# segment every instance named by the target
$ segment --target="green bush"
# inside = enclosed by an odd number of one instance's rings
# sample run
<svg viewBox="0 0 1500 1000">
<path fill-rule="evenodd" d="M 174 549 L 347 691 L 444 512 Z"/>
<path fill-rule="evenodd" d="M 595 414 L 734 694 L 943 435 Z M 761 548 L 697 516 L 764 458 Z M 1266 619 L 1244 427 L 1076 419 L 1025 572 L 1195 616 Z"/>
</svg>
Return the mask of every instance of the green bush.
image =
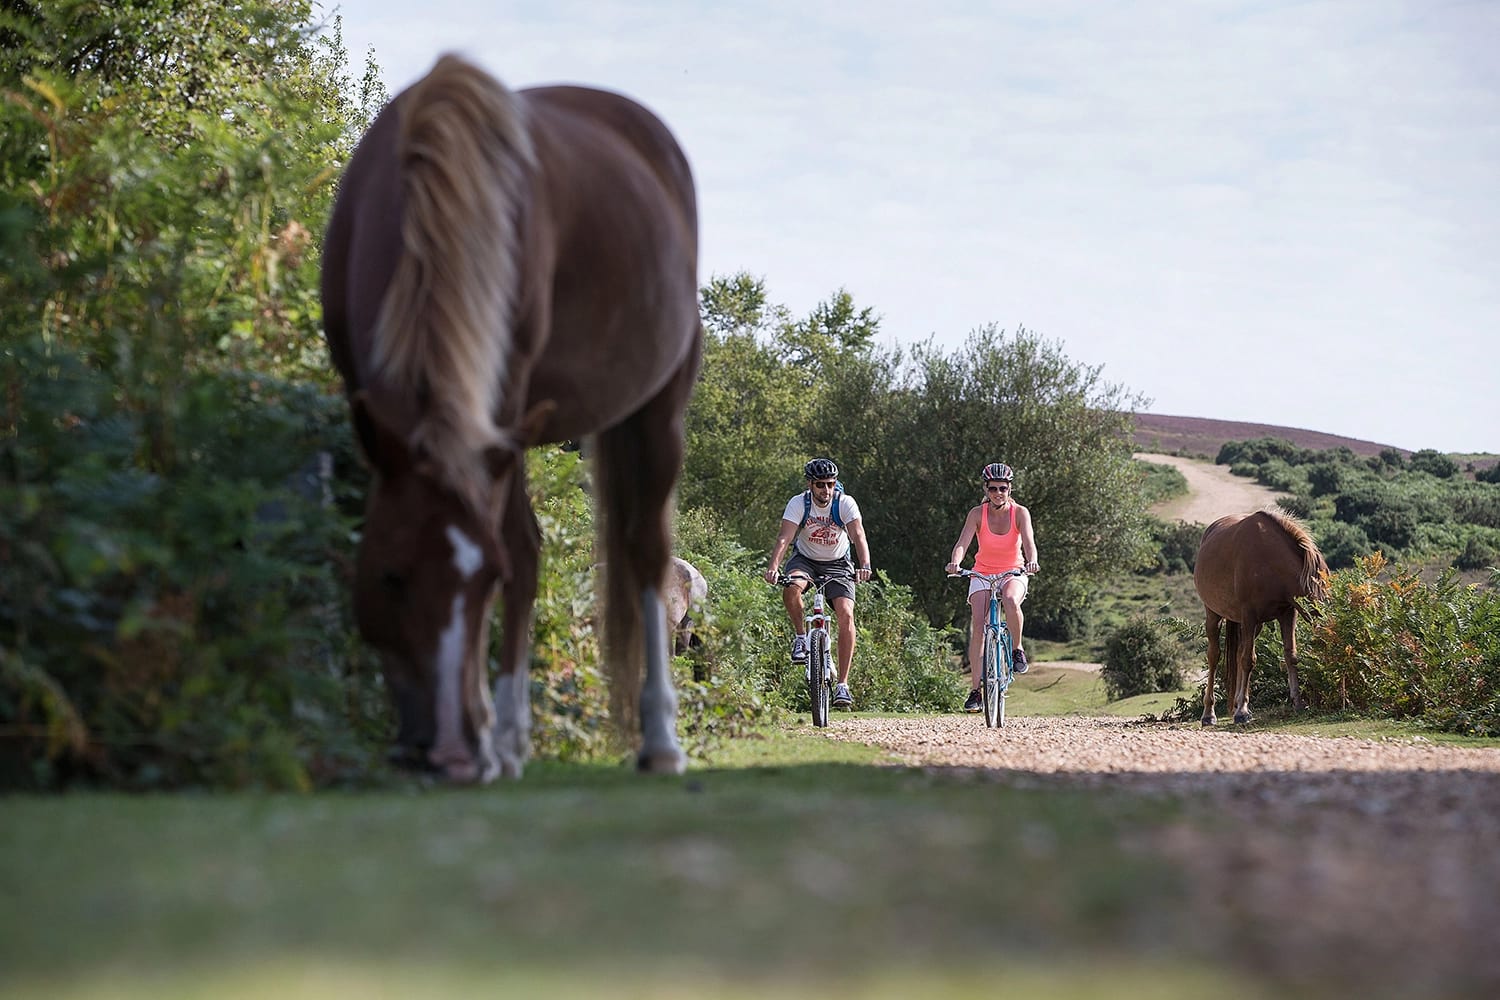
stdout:
<svg viewBox="0 0 1500 1000">
<path fill-rule="evenodd" d="M 1155 519 L 1151 527 L 1152 541 L 1158 553 L 1158 560 L 1155 566 L 1146 567 L 1144 571 L 1148 573 L 1179 574 L 1192 572 L 1204 530 L 1204 525 L 1179 520 L 1172 524 Z"/>
<path fill-rule="evenodd" d="M 1175 690 L 1183 685 L 1183 651 L 1176 637 L 1161 623 L 1144 619 L 1136 619 L 1119 628 L 1106 639 L 1102 660 L 1101 676 L 1109 697 L 1114 700 L 1141 694 Z"/>
<path fill-rule="evenodd" d="M 1472 536 L 1467 541 L 1464 548 L 1454 561 L 1454 567 L 1460 570 L 1471 571 L 1494 567 L 1500 562 L 1500 557 L 1495 548 Z"/>
<path fill-rule="evenodd" d="M 24 340 L 3 350 L 3 384 L 15 422 L 0 428 L 0 727 L 0 787 L 51 788 L 78 781 L 139 789 L 196 785 L 296 788 L 366 776 L 379 764 L 374 751 L 386 726 L 377 678 L 352 649 L 339 566 L 349 526 L 331 505 L 298 485 L 299 466 L 316 453 L 348 450 L 342 403 L 266 378 L 187 374 L 177 402 L 147 416 L 121 404 L 114 382 L 67 353 Z"/>
<path fill-rule="evenodd" d="M 1341 521 L 1319 521 L 1311 526 L 1329 568 L 1335 570 L 1353 566 L 1357 559 L 1370 553 L 1372 546 L 1369 538 L 1360 527 Z"/>
<path fill-rule="evenodd" d="M 1500 736 L 1500 595 L 1492 588 L 1463 585 L 1450 573 L 1434 583 L 1424 582 L 1415 570 L 1391 566 L 1377 553 L 1360 560 L 1357 567 L 1333 575 L 1329 593 L 1302 646 L 1302 690 L 1312 708 L 1321 711 L 1351 710 L 1384 717 L 1417 719 L 1436 728 L 1477 735 Z"/>
</svg>

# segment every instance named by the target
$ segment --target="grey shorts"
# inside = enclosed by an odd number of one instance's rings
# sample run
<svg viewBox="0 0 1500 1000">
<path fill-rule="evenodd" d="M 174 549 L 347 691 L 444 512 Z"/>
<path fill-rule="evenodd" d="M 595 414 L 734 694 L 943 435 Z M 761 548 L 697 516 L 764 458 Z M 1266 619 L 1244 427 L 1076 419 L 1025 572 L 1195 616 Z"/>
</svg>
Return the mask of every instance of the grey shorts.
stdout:
<svg viewBox="0 0 1500 1000">
<path fill-rule="evenodd" d="M 792 556 L 785 565 L 783 572 L 789 575 L 795 570 L 801 570 L 809 575 L 815 582 L 823 580 L 831 576 L 847 576 L 848 580 L 839 580 L 831 582 L 824 588 L 825 595 L 830 601 L 837 597 L 846 597 L 853 602 L 855 598 L 854 565 L 849 557 L 826 561 L 809 559 L 799 551 L 794 551 Z"/>
</svg>

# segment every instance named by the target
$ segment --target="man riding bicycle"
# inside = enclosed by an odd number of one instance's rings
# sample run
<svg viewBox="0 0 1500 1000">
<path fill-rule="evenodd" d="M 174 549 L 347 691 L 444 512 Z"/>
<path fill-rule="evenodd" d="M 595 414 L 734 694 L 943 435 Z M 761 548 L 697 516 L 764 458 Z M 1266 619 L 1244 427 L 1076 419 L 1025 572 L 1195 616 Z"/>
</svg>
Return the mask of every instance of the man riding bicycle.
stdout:
<svg viewBox="0 0 1500 1000">
<path fill-rule="evenodd" d="M 973 572 L 992 575 L 1023 568 L 1027 574 L 1038 572 L 1037 552 L 1029 509 L 1013 501 L 1011 493 L 1015 471 L 1006 463 L 994 462 L 985 466 L 981 473 L 986 499 L 969 512 L 946 569 L 950 575 L 956 573 L 970 543 L 977 537 L 979 542 Z M 974 685 L 964 706 L 965 711 L 979 711 L 982 706 L 982 671 L 981 652 L 988 611 L 988 582 L 971 578 L 968 599 L 972 609 L 971 630 L 968 653 Z M 1001 592 L 1004 611 L 1014 648 L 1012 660 L 1014 673 L 1021 674 L 1028 670 L 1027 658 L 1022 646 L 1023 613 L 1021 607 L 1027 593 L 1028 581 L 1026 575 L 1006 579 Z"/>
<path fill-rule="evenodd" d="M 828 458 L 815 458 L 804 465 L 807 492 L 791 497 L 785 508 L 780 529 L 764 577 L 768 583 L 776 583 L 782 557 L 790 544 L 794 552 L 785 567 L 785 575 L 806 582 L 783 588 L 783 602 L 795 632 L 791 654 L 793 662 L 807 661 L 806 625 L 803 608 L 803 595 L 814 582 L 837 576 L 852 577 L 860 583 L 871 578 L 871 558 L 858 504 L 842 490 L 837 465 Z M 832 700 L 834 707 L 853 707 L 848 682 L 856 640 L 853 612 L 855 597 L 854 582 L 846 579 L 830 581 L 823 591 L 831 603 L 838 625 L 837 645 L 838 677 Z M 850 558 L 851 541 L 858 565 Z"/>
</svg>

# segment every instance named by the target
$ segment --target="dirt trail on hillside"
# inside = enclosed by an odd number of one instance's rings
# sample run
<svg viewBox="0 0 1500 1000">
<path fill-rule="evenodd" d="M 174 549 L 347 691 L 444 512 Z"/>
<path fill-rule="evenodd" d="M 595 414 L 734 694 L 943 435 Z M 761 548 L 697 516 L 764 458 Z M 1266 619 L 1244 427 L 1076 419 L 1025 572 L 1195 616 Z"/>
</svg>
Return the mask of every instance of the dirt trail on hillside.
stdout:
<svg viewBox="0 0 1500 1000">
<path fill-rule="evenodd" d="M 1207 937 L 1243 963 L 1288 981 L 1339 982 L 1357 996 L 1500 996 L 1500 949 L 1495 948 L 1495 928 L 1500 927 L 1500 749 L 1445 747 L 1423 740 L 1365 740 L 1096 718 L 1011 718 L 1003 730 L 989 731 L 977 715 L 891 718 L 835 717 L 829 737 L 881 747 L 897 763 L 927 769 L 950 769 L 1020 788 L 1079 787 L 1181 800 L 1187 814 L 1152 833 L 1139 848 L 1188 873 L 1187 901 Z"/>
<path fill-rule="evenodd" d="M 1177 468 L 1188 482 L 1189 494 L 1153 506 L 1151 513 L 1166 521 L 1182 520 L 1206 525 L 1226 514 L 1254 511 L 1273 504 L 1277 497 L 1284 495 L 1244 478 L 1233 475 L 1227 467 L 1177 456 L 1148 453 L 1135 453 L 1134 458 Z"/>
</svg>

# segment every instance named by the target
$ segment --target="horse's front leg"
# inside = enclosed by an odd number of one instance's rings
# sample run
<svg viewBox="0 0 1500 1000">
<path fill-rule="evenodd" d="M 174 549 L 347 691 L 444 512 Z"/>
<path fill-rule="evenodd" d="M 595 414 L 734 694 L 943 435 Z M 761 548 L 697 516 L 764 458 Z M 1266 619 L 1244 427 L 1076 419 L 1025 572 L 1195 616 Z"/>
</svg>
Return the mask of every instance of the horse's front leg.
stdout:
<svg viewBox="0 0 1500 1000">
<path fill-rule="evenodd" d="M 510 562 L 510 575 L 503 586 L 503 614 L 498 673 L 494 684 L 495 722 L 495 749 L 499 758 L 502 777 L 520 778 L 530 752 L 529 662 L 533 628 L 533 613 L 538 581 L 541 535 L 526 493 L 525 476 L 517 469 L 502 525 L 502 542 L 506 547 Z"/>
<path fill-rule="evenodd" d="M 1298 661 L 1295 633 L 1297 612 L 1295 607 L 1279 616 L 1278 621 L 1282 639 L 1284 663 L 1287 675 L 1290 695 L 1294 711 L 1300 711 L 1306 706 L 1301 698 L 1297 667 Z"/>
<path fill-rule="evenodd" d="M 640 698 L 642 741 L 639 762 L 641 769 L 680 773 L 685 769 L 685 758 L 677 740 L 676 732 L 678 701 L 670 671 L 666 624 L 666 610 L 658 592 L 648 586 L 643 592 L 641 604 L 643 635 L 645 650 L 645 675 Z"/>
</svg>

